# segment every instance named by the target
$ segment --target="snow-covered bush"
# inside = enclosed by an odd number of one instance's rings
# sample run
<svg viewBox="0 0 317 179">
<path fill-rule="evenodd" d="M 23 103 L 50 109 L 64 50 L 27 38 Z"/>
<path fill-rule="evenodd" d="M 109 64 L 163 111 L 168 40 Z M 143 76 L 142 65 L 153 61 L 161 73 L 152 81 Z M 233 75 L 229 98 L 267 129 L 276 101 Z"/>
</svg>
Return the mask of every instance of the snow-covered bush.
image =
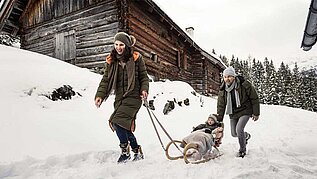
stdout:
<svg viewBox="0 0 317 179">
<path fill-rule="evenodd" d="M 16 44 L 20 43 L 20 39 L 18 37 L 14 37 L 6 34 L 0 34 L 0 44 L 1 44 L 9 46 L 16 46 Z"/>
</svg>

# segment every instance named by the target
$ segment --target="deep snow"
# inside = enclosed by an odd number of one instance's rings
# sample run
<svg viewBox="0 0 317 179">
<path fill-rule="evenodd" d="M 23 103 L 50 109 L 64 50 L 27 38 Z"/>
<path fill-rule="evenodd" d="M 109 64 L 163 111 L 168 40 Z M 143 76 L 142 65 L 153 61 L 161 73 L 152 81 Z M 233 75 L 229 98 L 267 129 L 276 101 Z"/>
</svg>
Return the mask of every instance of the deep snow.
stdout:
<svg viewBox="0 0 317 179">
<path fill-rule="evenodd" d="M 113 109 L 112 105 L 113 95 L 98 110 L 94 105 L 94 95 L 100 80 L 101 76 L 52 58 L 38 54 L 10 47 L 0 45 L 1 58 L 0 63 L 0 107 L 1 113 L 0 124 L 0 178 L 14 179 L 39 178 L 157 178 L 235 178 L 317 178 L 317 151 L 316 136 L 317 114 L 309 111 L 281 106 L 261 105 L 261 113 L 259 121 L 255 122 L 250 120 L 246 127 L 246 131 L 250 132 L 252 136 L 248 145 L 248 155 L 243 159 L 233 157 L 238 149 L 238 143 L 236 138 L 231 137 L 228 116 L 225 117 L 225 135 L 220 149 L 224 155 L 207 163 L 197 165 L 185 164 L 183 160 L 171 161 L 167 159 L 156 135 L 145 107 L 141 108 L 137 118 L 137 129 L 135 134 L 145 153 L 145 159 L 137 162 L 130 162 L 118 165 L 116 161 L 119 155 L 118 139 L 108 126 L 107 120 Z M 174 139 L 181 139 L 190 133 L 192 126 L 205 122 L 208 114 L 216 112 L 216 98 L 191 94 L 194 90 L 185 82 L 167 80 L 166 82 L 151 82 L 149 100 L 155 98 L 155 114 Z M 70 85 L 83 97 L 77 95 L 68 101 L 51 101 L 42 95 L 47 94 L 65 84 Z M 166 101 L 175 99 L 180 100 L 189 98 L 190 106 L 176 106 L 174 110 L 167 115 L 163 115 L 163 108 Z M 168 141 L 167 137 L 161 132 L 165 146 Z"/>
</svg>

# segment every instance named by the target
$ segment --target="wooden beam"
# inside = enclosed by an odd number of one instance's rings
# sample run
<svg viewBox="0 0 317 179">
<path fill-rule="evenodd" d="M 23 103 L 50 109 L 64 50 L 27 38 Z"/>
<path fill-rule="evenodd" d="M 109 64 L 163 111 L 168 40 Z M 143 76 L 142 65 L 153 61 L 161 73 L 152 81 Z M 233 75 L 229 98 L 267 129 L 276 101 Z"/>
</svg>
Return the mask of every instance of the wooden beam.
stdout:
<svg viewBox="0 0 317 179">
<path fill-rule="evenodd" d="M 160 19 L 161 22 L 164 22 L 165 18 L 161 16 Z"/>
<path fill-rule="evenodd" d="M 13 8 L 21 12 L 23 12 L 23 9 L 22 9 L 15 4 Z"/>
<path fill-rule="evenodd" d="M 151 13 L 152 13 L 154 9 L 151 7 L 150 6 L 147 10 Z"/>
<path fill-rule="evenodd" d="M 10 15 L 12 11 L 14 2 L 16 1 L 14 0 L 7 0 L 9 1 L 5 1 L 3 4 L 1 9 L 0 10 L 0 30 L 2 30 L 2 27 L 3 29 L 5 22 L 6 24 L 6 21 Z"/>
</svg>

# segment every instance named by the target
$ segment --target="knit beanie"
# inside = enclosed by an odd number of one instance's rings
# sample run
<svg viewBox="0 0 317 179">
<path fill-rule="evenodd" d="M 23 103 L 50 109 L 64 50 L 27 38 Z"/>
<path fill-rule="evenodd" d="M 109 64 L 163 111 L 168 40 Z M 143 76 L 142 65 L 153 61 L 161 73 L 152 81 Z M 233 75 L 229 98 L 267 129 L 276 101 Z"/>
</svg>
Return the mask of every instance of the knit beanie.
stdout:
<svg viewBox="0 0 317 179">
<path fill-rule="evenodd" d="M 234 68 L 231 66 L 227 67 L 223 72 L 223 76 L 231 76 L 235 77 L 236 75 Z"/>
<path fill-rule="evenodd" d="M 129 47 L 134 46 L 134 45 L 136 42 L 136 41 L 135 37 L 124 32 L 119 32 L 115 35 L 114 40 L 115 41 L 117 40 L 123 42 L 125 45 Z"/>
<path fill-rule="evenodd" d="M 210 114 L 208 118 L 212 118 L 216 124 L 217 122 L 218 124 L 218 118 L 217 120 L 218 116 L 217 114 Z"/>
</svg>

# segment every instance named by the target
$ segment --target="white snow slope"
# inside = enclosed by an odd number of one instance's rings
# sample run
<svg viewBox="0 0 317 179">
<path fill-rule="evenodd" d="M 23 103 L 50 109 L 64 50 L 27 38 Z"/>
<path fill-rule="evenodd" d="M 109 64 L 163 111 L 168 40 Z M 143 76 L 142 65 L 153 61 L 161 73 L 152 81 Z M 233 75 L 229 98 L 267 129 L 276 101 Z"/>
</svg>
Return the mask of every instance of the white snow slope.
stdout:
<svg viewBox="0 0 317 179">
<path fill-rule="evenodd" d="M 252 136 L 247 147 L 248 151 L 245 158 L 236 158 L 235 154 L 238 150 L 238 139 L 231 137 L 228 116 L 225 117 L 225 135 L 220 150 L 225 154 L 221 157 L 203 164 L 185 164 L 183 160 L 171 161 L 167 159 L 157 137 L 145 107 L 140 108 L 137 118 L 137 129 L 135 134 L 145 153 L 145 160 L 118 165 L 116 161 L 120 153 L 117 136 L 109 129 L 107 121 L 112 112 L 113 95 L 98 110 L 94 105 L 94 97 L 96 89 L 102 76 L 90 72 L 86 69 L 79 68 L 53 58 L 14 48 L 0 45 L 1 58 L 0 63 L 0 154 L 0 178 L 12 179 L 41 178 L 107 179 L 136 178 L 140 179 L 155 178 L 194 178 L 205 179 L 215 178 L 219 179 L 238 178 L 317 178 L 317 145 L 316 141 L 317 133 L 317 113 L 287 107 L 262 105 L 260 119 L 256 122 L 250 120 L 246 127 L 246 131 L 250 132 Z M 185 82 L 173 81 L 151 82 L 149 100 L 155 98 L 154 104 L 156 108 L 154 112 L 173 139 L 181 139 L 191 132 L 192 127 L 205 122 L 209 113 L 216 113 L 216 99 L 192 94 L 194 90 Z M 81 96 L 77 95 L 70 100 L 58 101 L 52 101 L 44 96 L 63 85 L 71 85 Z M 190 106 L 176 106 L 174 110 L 167 115 L 163 115 L 163 108 L 167 100 L 174 99 L 181 100 L 189 98 Z M 169 142 L 167 137 L 160 131 L 161 136 L 165 145 Z M 204 101 L 202 108 L 200 98 Z"/>
</svg>

